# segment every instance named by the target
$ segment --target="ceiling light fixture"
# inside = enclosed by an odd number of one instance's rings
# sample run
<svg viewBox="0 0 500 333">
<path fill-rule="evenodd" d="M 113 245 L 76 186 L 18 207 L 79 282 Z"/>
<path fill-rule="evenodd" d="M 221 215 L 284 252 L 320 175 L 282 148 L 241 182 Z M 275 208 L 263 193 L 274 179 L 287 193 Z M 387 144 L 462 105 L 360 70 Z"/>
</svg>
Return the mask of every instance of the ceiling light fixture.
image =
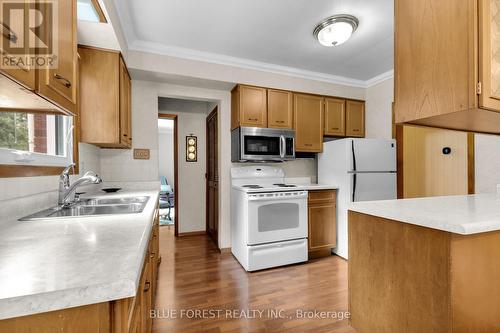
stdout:
<svg viewBox="0 0 500 333">
<path fill-rule="evenodd" d="M 333 46 L 337 46 L 347 41 L 358 27 L 359 22 L 357 18 L 351 15 L 336 15 L 328 18 L 323 21 L 316 26 L 313 33 L 316 39 L 323 45 L 329 47 Z"/>
</svg>

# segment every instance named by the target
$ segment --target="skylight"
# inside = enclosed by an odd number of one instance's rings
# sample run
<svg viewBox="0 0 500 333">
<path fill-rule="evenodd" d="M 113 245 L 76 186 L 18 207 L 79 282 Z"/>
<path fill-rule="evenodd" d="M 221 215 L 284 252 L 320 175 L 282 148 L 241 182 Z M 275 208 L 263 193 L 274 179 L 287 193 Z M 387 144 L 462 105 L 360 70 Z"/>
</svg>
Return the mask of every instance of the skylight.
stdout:
<svg viewBox="0 0 500 333">
<path fill-rule="evenodd" d="M 78 20 L 88 21 L 97 23 L 101 22 L 101 19 L 97 10 L 94 5 L 93 1 L 91 0 L 77 0 L 77 14 Z"/>
</svg>

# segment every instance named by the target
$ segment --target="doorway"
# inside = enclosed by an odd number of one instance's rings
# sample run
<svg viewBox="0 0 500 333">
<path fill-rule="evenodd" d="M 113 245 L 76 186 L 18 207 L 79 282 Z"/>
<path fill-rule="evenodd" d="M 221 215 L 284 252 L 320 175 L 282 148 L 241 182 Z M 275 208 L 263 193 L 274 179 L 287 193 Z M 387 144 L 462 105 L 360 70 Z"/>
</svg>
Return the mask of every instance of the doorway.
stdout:
<svg viewBox="0 0 500 333">
<path fill-rule="evenodd" d="M 207 153 L 206 194 L 206 227 L 207 233 L 218 248 L 219 212 L 219 192 L 218 157 L 218 110 L 217 105 L 212 112 L 206 118 Z"/>
<path fill-rule="evenodd" d="M 179 217 L 178 202 L 178 143 L 177 145 L 178 136 L 177 115 L 171 114 L 158 114 L 159 159 L 159 176 L 161 185 L 159 206 L 160 210 L 160 225 L 174 229 L 174 235 L 178 237 L 178 221 Z"/>
</svg>

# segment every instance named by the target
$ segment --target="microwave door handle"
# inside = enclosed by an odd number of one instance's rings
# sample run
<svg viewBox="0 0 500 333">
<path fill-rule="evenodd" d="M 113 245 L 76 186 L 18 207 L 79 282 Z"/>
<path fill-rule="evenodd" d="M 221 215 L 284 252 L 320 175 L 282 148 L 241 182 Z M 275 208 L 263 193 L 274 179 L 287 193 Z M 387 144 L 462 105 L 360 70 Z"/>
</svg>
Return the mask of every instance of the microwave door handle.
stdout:
<svg viewBox="0 0 500 333">
<path fill-rule="evenodd" d="M 280 138 L 280 158 L 283 159 L 285 157 L 285 153 L 286 145 L 285 139 L 283 135 L 281 135 Z"/>
</svg>

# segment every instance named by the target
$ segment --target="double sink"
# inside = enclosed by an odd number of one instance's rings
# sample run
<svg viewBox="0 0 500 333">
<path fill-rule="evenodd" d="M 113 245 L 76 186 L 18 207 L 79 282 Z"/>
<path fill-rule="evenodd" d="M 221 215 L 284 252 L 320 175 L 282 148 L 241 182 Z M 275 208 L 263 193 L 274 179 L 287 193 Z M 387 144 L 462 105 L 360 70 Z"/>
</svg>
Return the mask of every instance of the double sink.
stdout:
<svg viewBox="0 0 500 333">
<path fill-rule="evenodd" d="M 69 206 L 65 207 L 58 206 L 47 209 L 25 217 L 21 218 L 20 221 L 28 221 L 44 219 L 80 217 L 117 214 L 128 214 L 141 213 L 149 200 L 149 196 L 140 196 L 138 197 L 104 198 L 90 198 L 80 200 Z"/>
</svg>

